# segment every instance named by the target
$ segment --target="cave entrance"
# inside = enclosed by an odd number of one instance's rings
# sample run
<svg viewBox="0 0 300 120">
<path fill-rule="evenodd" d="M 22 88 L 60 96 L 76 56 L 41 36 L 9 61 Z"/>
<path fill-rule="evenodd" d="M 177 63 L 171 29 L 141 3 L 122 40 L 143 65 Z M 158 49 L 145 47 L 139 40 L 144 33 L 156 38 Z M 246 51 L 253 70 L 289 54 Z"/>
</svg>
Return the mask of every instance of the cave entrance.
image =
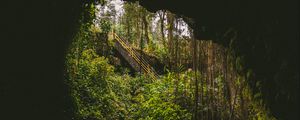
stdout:
<svg viewBox="0 0 300 120">
<path fill-rule="evenodd" d="M 72 98 L 77 109 L 74 111 L 79 119 L 136 119 L 140 118 L 149 119 L 224 119 L 254 119 L 258 118 L 267 119 L 273 119 L 261 99 L 261 93 L 254 94 L 246 81 L 252 75 L 251 71 L 243 71 L 242 59 L 238 56 L 236 56 L 232 48 L 223 46 L 210 40 L 199 40 L 195 39 L 193 29 L 187 24 L 183 18 L 172 13 L 166 10 L 162 10 L 152 13 L 148 11 L 136 2 L 125 2 L 118 0 L 111 0 L 102 5 L 87 5 L 89 9 L 83 15 L 80 29 L 71 45 L 66 58 L 67 70 L 68 77 L 67 82 L 71 89 Z M 93 17 L 87 23 L 85 19 Z M 236 39 L 233 35 L 231 40 Z M 260 87 L 259 82 L 256 87 Z"/>
</svg>

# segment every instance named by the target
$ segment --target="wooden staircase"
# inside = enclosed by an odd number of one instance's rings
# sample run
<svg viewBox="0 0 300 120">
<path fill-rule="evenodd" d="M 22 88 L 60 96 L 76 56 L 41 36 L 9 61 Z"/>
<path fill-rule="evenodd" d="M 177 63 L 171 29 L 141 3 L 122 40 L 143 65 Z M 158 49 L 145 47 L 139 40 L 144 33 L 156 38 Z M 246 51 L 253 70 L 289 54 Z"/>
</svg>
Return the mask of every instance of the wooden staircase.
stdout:
<svg viewBox="0 0 300 120">
<path fill-rule="evenodd" d="M 136 51 L 127 41 L 125 41 L 119 37 L 116 33 L 112 32 L 110 33 L 115 41 L 115 43 L 114 47 L 122 56 L 130 65 L 135 71 L 140 72 L 141 72 L 147 75 L 153 80 L 157 80 L 158 76 L 158 75 L 151 65 L 150 66 L 149 61 L 145 60 L 141 54 L 141 53 Z"/>
</svg>

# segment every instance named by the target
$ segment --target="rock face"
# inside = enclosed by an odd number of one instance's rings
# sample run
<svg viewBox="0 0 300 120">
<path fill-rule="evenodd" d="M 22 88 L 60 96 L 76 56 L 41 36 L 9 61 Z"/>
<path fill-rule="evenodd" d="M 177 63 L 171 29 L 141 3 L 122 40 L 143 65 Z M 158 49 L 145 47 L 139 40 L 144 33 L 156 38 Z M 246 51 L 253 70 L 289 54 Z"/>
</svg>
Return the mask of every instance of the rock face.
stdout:
<svg viewBox="0 0 300 120">
<path fill-rule="evenodd" d="M 0 52 L 1 56 L 0 61 L 0 114 L 1 112 L 0 119 L 5 120 L 31 119 L 32 120 L 61 120 L 63 119 L 70 120 L 73 112 L 68 112 L 71 108 L 71 103 L 67 87 L 64 83 L 64 66 L 65 54 L 69 44 L 71 43 L 72 37 L 76 32 L 78 27 L 77 23 L 80 15 L 83 3 L 79 0 L 30 0 L 26 1 L 20 0 L 14 0 L 12 1 L 2 1 L 0 9 L 1 18 L 0 21 L 1 30 L 0 37 Z"/>
<path fill-rule="evenodd" d="M 266 104 L 271 110 L 274 116 L 281 119 L 298 119 L 299 105 L 299 52 L 299 32 L 298 28 L 299 22 L 298 9 L 298 1 L 294 0 L 283 2 L 285 1 L 271 1 L 249 0 L 245 1 L 233 0 L 222 1 L 212 0 L 192 0 L 188 1 L 184 0 L 124 0 L 127 1 L 139 1 L 140 5 L 153 12 L 162 9 L 166 9 L 184 18 L 187 23 L 194 29 L 195 38 L 202 40 L 212 39 L 215 42 L 227 47 L 231 44 L 238 55 L 244 57 L 245 66 L 245 70 L 250 69 L 254 72 L 254 80 L 261 81 L 263 94 Z M 249 84 L 254 84 L 249 80 Z M 229 42 L 233 39 L 232 43 Z"/>
</svg>

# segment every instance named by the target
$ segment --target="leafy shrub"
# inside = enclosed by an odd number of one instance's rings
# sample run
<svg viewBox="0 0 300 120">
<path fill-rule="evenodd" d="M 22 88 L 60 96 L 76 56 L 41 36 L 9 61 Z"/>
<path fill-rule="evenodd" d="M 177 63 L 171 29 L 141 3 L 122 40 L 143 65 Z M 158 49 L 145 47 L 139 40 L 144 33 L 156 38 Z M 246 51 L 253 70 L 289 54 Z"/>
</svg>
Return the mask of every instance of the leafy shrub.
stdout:
<svg viewBox="0 0 300 120">
<path fill-rule="evenodd" d="M 127 115 L 125 102 L 129 100 L 130 96 L 127 82 L 130 77 L 118 76 L 114 73 L 114 68 L 112 65 L 108 64 L 108 60 L 106 58 L 98 56 L 92 49 L 88 49 L 83 51 L 80 58 L 76 59 L 69 59 L 69 61 L 78 61 L 72 63 L 78 63 L 76 64 L 70 64 L 68 67 L 75 68 L 74 73 L 69 73 L 70 75 L 68 82 L 71 88 L 72 95 L 76 109 L 76 114 L 78 119 L 118 119 L 123 118 Z"/>
<path fill-rule="evenodd" d="M 130 108 L 131 116 L 132 119 L 153 119 L 166 120 L 191 119 L 191 113 L 190 113 L 185 109 L 180 106 L 180 105 L 175 103 L 174 89 L 175 87 L 172 80 L 171 81 L 171 77 L 164 77 L 163 79 L 155 81 L 152 83 L 141 86 L 139 94 L 133 97 L 133 101 L 134 101 Z"/>
</svg>

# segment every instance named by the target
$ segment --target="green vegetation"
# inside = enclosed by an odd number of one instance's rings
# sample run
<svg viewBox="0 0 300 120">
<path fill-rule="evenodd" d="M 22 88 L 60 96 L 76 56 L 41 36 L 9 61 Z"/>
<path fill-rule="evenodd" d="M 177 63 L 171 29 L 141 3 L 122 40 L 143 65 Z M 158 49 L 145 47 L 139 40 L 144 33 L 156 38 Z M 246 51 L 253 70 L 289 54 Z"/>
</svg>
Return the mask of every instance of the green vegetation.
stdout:
<svg viewBox="0 0 300 120">
<path fill-rule="evenodd" d="M 118 16 L 114 8 L 114 4 L 110 2 L 106 2 L 105 6 L 101 6 L 96 10 L 95 6 L 90 7 L 93 8 L 88 14 L 99 14 L 98 18 L 93 18 L 94 22 L 81 20 L 81 26 L 71 45 L 66 58 L 66 81 L 70 87 L 73 103 L 75 107 L 74 111 L 76 115 L 75 119 L 85 120 L 120 119 L 151 119 L 155 120 L 208 119 L 242 119 L 265 120 L 276 119 L 270 115 L 261 98 L 260 92 L 254 94 L 246 81 L 252 76 L 251 71 L 247 72 L 243 72 L 242 57 L 234 56 L 234 52 L 229 48 L 225 48 L 210 41 L 202 41 L 194 39 L 190 28 L 188 28 L 181 18 L 167 11 L 160 11 L 157 13 L 151 13 L 134 3 L 124 3 L 124 13 Z M 130 73 L 130 67 L 123 64 L 129 61 L 123 60 L 114 48 L 114 40 L 108 36 L 110 31 L 114 31 L 128 42 L 133 48 L 143 50 L 145 54 L 154 56 L 166 66 L 157 69 L 163 69 L 164 73 L 155 80 L 151 80 L 149 76 L 145 74 L 140 74 L 140 71 L 132 71 L 135 73 Z M 258 82 L 256 88 L 260 87 Z"/>
</svg>

